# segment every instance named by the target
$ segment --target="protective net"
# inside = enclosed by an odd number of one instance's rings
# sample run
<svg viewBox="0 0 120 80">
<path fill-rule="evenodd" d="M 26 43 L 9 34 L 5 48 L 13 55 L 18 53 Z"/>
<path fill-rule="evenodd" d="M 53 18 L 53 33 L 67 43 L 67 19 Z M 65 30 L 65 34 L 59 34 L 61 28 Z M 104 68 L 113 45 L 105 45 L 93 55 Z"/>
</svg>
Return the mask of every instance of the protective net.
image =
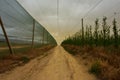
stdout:
<svg viewBox="0 0 120 80">
<path fill-rule="evenodd" d="M 25 51 L 29 49 L 31 47 L 32 43 L 33 41 L 34 43 L 34 48 L 40 46 L 47 44 L 49 44 L 56 45 L 56 41 L 55 40 L 47 30 L 40 24 L 30 15 L 29 14 L 16 0 L 0 0 L 0 14 L 1 20 L 5 29 L 10 43 L 12 47 L 14 52 L 16 53 L 21 51 Z M 9 53 L 9 51 L 6 41 L 3 31 L 1 27 L 1 24 L 0 26 L 0 53 L 2 56 L 2 53 Z"/>
</svg>

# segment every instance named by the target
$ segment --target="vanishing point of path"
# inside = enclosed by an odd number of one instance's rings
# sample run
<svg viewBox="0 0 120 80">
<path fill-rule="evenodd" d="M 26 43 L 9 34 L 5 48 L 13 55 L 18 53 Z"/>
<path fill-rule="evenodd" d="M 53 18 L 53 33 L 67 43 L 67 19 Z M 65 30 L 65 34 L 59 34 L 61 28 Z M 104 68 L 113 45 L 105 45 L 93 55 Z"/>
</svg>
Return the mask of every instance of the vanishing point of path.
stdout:
<svg viewBox="0 0 120 80">
<path fill-rule="evenodd" d="M 6 72 L 8 73 L 0 74 L 0 80 L 97 80 L 94 75 L 89 74 L 85 68 L 85 66 L 81 64 L 82 65 L 78 64 L 78 62 L 73 58 L 75 57 L 73 57 L 60 46 L 57 46 L 57 47 L 49 51 L 44 55 L 35 59 L 32 60 L 27 64 L 23 66 L 20 66 L 16 68 L 11 71 Z"/>
</svg>

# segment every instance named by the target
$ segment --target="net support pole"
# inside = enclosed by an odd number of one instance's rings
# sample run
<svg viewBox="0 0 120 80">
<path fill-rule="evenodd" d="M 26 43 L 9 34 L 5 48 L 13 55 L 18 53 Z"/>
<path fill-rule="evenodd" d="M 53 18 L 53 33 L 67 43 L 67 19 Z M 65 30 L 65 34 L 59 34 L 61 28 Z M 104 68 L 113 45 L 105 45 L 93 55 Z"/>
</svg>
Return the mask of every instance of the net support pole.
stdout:
<svg viewBox="0 0 120 80">
<path fill-rule="evenodd" d="M 31 47 L 33 50 L 34 46 L 34 38 L 35 26 L 35 20 L 33 18 L 33 29 L 32 34 L 33 32 L 32 37 L 32 43 Z"/>
<path fill-rule="evenodd" d="M 48 43 L 48 32 L 47 34 L 47 45 Z"/>
<path fill-rule="evenodd" d="M 5 29 L 4 26 L 4 25 L 2 21 L 1 16 L 0 19 L 0 24 L 5 37 L 7 44 L 9 48 L 10 54 L 14 55 L 13 54 L 13 51 L 9 40 Z"/>
<path fill-rule="evenodd" d="M 42 43 L 44 46 L 44 27 L 43 30 L 43 39 Z"/>
<path fill-rule="evenodd" d="M 82 23 L 81 27 L 82 25 L 82 41 L 84 46 L 84 26 L 83 17 L 81 20 L 81 25 Z"/>
</svg>

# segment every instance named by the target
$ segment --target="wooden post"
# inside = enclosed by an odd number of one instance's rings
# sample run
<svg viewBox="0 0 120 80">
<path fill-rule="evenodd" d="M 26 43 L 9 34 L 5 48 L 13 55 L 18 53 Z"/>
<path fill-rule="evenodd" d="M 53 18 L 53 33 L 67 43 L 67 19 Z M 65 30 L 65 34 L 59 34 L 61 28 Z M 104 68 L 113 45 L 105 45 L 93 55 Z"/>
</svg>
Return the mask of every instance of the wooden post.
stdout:
<svg viewBox="0 0 120 80">
<path fill-rule="evenodd" d="M 40 46 L 42 43 L 42 41 L 40 37 Z"/>
<path fill-rule="evenodd" d="M 2 28 L 6 41 L 9 48 L 10 54 L 14 55 L 13 54 L 13 51 L 9 40 L 5 29 L 1 18 L 0 16 L 0 24 Z"/>
<path fill-rule="evenodd" d="M 82 21 L 82 38 L 83 46 L 84 44 L 84 26 L 83 25 L 84 25 L 83 21 L 83 17 L 81 21 Z"/>
<path fill-rule="evenodd" d="M 48 43 L 48 31 L 47 33 L 47 45 Z"/>
<path fill-rule="evenodd" d="M 43 39 L 42 43 L 44 46 L 44 27 L 43 30 Z"/>
<path fill-rule="evenodd" d="M 33 32 L 32 39 L 32 43 L 31 47 L 33 50 L 34 44 L 34 37 L 35 25 L 35 20 L 33 18 Z"/>
</svg>

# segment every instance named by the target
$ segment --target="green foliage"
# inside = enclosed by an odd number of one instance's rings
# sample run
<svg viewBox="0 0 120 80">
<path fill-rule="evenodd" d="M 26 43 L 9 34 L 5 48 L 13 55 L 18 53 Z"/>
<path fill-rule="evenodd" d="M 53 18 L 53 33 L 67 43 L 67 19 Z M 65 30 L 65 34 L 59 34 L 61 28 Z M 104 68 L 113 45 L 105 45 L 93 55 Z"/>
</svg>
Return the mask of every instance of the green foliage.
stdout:
<svg viewBox="0 0 120 80">
<path fill-rule="evenodd" d="M 116 20 L 114 18 L 113 22 L 113 26 L 114 38 L 114 43 L 117 48 L 118 46 L 118 33 L 116 24 Z"/>
<path fill-rule="evenodd" d="M 71 54 L 71 55 L 75 55 L 75 52 L 72 50 L 66 47 L 63 48 Z"/>
<path fill-rule="evenodd" d="M 101 72 L 101 66 L 99 62 L 98 61 L 94 63 L 93 63 L 89 71 L 91 73 L 96 74 L 94 75 L 99 75 Z"/>
<path fill-rule="evenodd" d="M 98 21 L 100 20 L 96 19 L 95 24 L 95 32 L 94 30 L 95 42 L 95 43 L 97 47 L 98 36 L 98 32 L 99 26 Z"/>
<path fill-rule="evenodd" d="M 103 17 L 102 24 L 102 26 L 100 26 L 99 19 L 96 19 L 95 23 L 95 27 L 90 26 L 92 25 L 89 26 L 87 25 L 85 30 L 83 30 L 83 28 L 75 34 L 74 35 L 69 37 L 62 42 L 62 44 L 69 44 L 82 46 L 86 45 L 93 46 L 113 46 L 111 45 L 119 46 L 120 44 L 120 35 L 118 33 L 118 29 L 116 24 L 116 20 L 114 18 L 113 24 L 113 28 L 111 28 L 111 26 L 107 24 L 107 17 Z"/>
<path fill-rule="evenodd" d="M 28 63 L 30 60 L 28 57 L 24 56 L 22 58 L 21 56 L 21 61 L 24 63 Z"/>
</svg>

